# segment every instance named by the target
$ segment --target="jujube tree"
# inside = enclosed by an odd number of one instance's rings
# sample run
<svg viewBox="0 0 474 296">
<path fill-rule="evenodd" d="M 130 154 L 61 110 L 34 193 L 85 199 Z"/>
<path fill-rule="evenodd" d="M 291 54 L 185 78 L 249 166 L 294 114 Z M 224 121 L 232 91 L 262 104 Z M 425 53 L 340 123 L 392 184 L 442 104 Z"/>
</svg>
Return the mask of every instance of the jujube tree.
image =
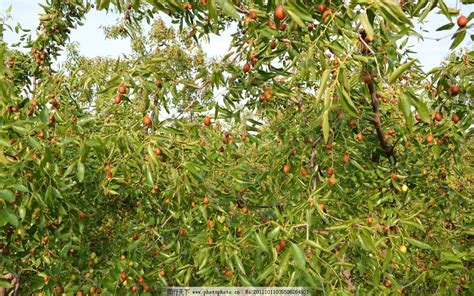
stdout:
<svg viewBox="0 0 474 296">
<path fill-rule="evenodd" d="M 426 73 L 407 47 L 408 36 L 417 35 L 412 22 L 424 20 L 438 8 L 450 21 L 439 30 L 457 28 L 450 48 L 456 49 L 472 29 L 471 18 L 439 1 L 230 1 L 142 1 L 46 1 L 36 38 L 24 33 L 20 43 L 30 49 L 28 54 L 2 42 L 0 48 L 0 111 L 0 199 L 0 237 L 2 286 L 28 293 L 92 294 L 155 293 L 165 286 L 306 286 L 314 293 L 376 293 L 425 294 L 470 293 L 469 277 L 472 263 L 472 236 L 470 212 L 472 205 L 472 150 L 472 51 L 453 52 L 441 65 Z M 105 30 L 109 38 L 131 37 L 133 54 L 121 59 L 83 57 L 68 41 L 69 32 L 81 23 L 91 9 L 115 11 L 124 18 Z M 231 23 L 237 27 L 228 53 L 221 58 L 208 59 L 200 44 L 211 33 L 222 33 Z M 52 63 L 60 53 L 68 54 L 68 61 L 56 66 Z M 166 13 L 175 25 L 171 27 L 158 17 Z M 147 22 L 151 28 L 148 36 L 141 30 Z"/>
</svg>

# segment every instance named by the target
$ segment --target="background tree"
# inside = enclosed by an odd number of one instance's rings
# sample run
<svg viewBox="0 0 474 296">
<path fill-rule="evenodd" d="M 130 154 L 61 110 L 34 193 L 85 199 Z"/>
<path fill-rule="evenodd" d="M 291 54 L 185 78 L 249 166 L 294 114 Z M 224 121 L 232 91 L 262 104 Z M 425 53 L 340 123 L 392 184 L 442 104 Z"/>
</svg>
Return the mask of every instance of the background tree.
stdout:
<svg viewBox="0 0 474 296">
<path fill-rule="evenodd" d="M 473 291 L 469 280 L 472 258 L 472 237 L 470 211 L 472 207 L 472 137 L 472 51 L 453 53 L 443 64 L 427 73 L 409 55 L 405 39 L 414 34 L 413 19 L 423 19 L 438 6 L 451 22 L 439 29 L 460 27 L 453 37 L 453 50 L 466 37 L 472 17 L 453 19 L 460 12 L 446 7 L 445 2 L 341 1 L 318 3 L 311 1 L 120 1 L 71 1 L 47 1 L 37 39 L 25 34 L 22 42 L 32 50 L 29 56 L 0 43 L 0 109 L 0 177 L 1 273 L 15 278 L 24 293 L 98 293 L 153 292 L 168 285 L 308 286 L 316 293 L 374 293 L 441 294 Z M 123 21 L 105 30 L 109 37 L 131 36 L 133 53 L 121 60 L 83 58 L 74 46 L 68 46 L 68 62 L 56 67 L 51 64 L 67 44 L 68 32 L 79 24 L 90 9 L 109 9 L 123 14 Z M 210 32 L 219 33 L 231 23 L 238 24 L 229 53 L 220 60 L 207 60 L 199 44 Z M 158 17 L 158 12 L 169 14 L 180 30 L 168 27 Z M 149 36 L 141 30 L 145 22 L 152 24 Z"/>
</svg>

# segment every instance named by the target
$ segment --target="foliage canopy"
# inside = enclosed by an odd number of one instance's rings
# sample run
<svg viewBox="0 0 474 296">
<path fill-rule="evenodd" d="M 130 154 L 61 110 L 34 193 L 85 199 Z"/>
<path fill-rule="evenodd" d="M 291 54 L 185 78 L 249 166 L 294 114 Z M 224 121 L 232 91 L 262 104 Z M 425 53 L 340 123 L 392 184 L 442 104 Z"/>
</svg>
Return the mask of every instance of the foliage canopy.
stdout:
<svg viewBox="0 0 474 296">
<path fill-rule="evenodd" d="M 309 286 L 315 294 L 437 294 L 472 293 L 473 232 L 472 223 L 472 137 L 473 51 L 453 52 L 441 65 L 427 73 L 410 56 L 408 36 L 418 35 L 413 26 L 439 9 L 449 22 L 438 30 L 459 28 L 452 37 L 453 51 L 472 31 L 472 15 L 458 21 L 459 10 L 445 6 L 444 1 L 261 1 L 203 0 L 199 1 L 115 0 L 46 0 L 36 36 L 24 31 L 19 45 L 29 49 L 28 54 L 0 40 L 0 125 L 0 274 L 16 277 L 21 293 L 73 294 L 80 290 L 95 294 L 154 293 L 164 286 Z M 106 31 L 109 38 L 131 37 L 133 53 L 121 59 L 83 57 L 68 41 L 70 31 L 80 26 L 91 9 L 115 11 L 124 17 Z M 220 33 L 231 25 L 237 26 L 228 54 L 219 59 L 208 59 L 200 46 L 210 33 Z M 55 66 L 55 59 L 66 51 L 68 61 Z M 169 26 L 159 16 L 168 15 L 176 26 Z M 0 287 L 11 288 L 11 280 L 1 280 Z M 0 34 L 12 27 L 2 21 Z M 150 32 L 143 32 L 144 24 L 150 24 Z"/>
</svg>

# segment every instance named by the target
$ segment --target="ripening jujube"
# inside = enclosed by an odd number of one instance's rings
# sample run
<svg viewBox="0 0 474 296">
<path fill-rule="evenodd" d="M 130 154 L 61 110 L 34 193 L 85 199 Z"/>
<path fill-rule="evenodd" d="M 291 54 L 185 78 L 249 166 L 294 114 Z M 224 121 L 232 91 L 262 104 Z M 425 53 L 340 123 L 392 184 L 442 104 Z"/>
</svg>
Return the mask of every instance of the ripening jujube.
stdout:
<svg viewBox="0 0 474 296">
<path fill-rule="evenodd" d="M 118 89 L 118 92 L 121 94 L 125 94 L 127 91 L 126 87 L 124 85 L 120 85 Z"/>
<path fill-rule="evenodd" d="M 146 126 L 151 125 L 152 123 L 152 119 L 147 115 L 146 115 L 143 120 L 143 124 Z"/>
<path fill-rule="evenodd" d="M 275 17 L 279 20 L 281 21 L 286 18 L 286 13 L 283 7 L 281 5 L 276 7 L 274 13 L 275 13 Z"/>
</svg>

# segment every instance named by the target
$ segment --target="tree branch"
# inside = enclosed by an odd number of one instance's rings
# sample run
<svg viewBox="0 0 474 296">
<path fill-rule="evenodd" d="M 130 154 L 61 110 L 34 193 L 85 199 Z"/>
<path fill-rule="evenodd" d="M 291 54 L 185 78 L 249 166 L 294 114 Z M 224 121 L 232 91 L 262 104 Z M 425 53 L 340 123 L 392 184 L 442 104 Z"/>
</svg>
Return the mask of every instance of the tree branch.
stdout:
<svg viewBox="0 0 474 296">
<path fill-rule="evenodd" d="M 240 12 L 240 13 L 247 14 L 249 13 L 249 11 L 243 7 L 235 6 L 236 10 Z"/>
<path fill-rule="evenodd" d="M 10 274 L 1 275 L 0 278 L 1 279 L 11 280 L 10 284 L 12 287 L 7 289 L 7 288 L 0 287 L 0 296 L 13 295 L 17 295 L 20 285 L 20 281 L 19 277 L 9 273 Z M 10 294 L 11 291 L 13 291 L 14 292 Z"/>
<path fill-rule="evenodd" d="M 367 85 L 370 93 L 371 99 L 371 104 L 373 113 L 373 119 L 372 124 L 373 122 L 380 143 L 388 158 L 389 157 L 393 155 L 393 147 L 389 146 L 386 140 L 385 139 L 385 134 L 381 126 L 380 118 L 380 114 L 377 95 L 372 81 L 370 81 Z"/>
</svg>

